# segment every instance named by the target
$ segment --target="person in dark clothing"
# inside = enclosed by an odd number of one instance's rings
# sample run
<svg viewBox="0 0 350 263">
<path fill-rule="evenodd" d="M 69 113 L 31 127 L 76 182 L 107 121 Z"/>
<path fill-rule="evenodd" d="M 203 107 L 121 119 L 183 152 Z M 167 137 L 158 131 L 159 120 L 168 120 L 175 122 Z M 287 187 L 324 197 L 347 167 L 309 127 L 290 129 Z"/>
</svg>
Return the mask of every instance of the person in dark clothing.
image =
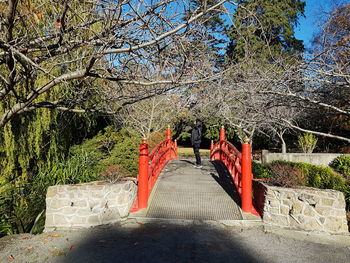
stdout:
<svg viewBox="0 0 350 263">
<path fill-rule="evenodd" d="M 191 144 L 192 144 L 196 160 L 195 168 L 202 168 L 201 158 L 200 153 L 199 151 L 202 137 L 202 122 L 198 119 L 194 122 L 194 126 L 191 133 Z"/>
</svg>

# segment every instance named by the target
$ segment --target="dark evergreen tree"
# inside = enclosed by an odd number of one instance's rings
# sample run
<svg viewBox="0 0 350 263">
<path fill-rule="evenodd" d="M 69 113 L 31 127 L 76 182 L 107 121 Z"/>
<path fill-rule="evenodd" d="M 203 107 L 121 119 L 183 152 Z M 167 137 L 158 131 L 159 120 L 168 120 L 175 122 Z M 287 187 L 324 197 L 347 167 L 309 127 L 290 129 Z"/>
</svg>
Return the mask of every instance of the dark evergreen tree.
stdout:
<svg viewBox="0 0 350 263">
<path fill-rule="evenodd" d="M 240 0 L 233 20 L 233 24 L 228 31 L 228 35 L 230 42 L 227 52 L 228 59 L 233 62 L 237 62 L 244 58 L 255 58 L 265 60 L 278 53 L 292 54 L 297 51 L 303 51 L 304 49 L 302 40 L 295 39 L 295 33 L 294 29 L 297 24 L 298 17 L 304 14 L 305 2 L 300 0 L 272 0 L 268 1 L 262 0 Z"/>
</svg>

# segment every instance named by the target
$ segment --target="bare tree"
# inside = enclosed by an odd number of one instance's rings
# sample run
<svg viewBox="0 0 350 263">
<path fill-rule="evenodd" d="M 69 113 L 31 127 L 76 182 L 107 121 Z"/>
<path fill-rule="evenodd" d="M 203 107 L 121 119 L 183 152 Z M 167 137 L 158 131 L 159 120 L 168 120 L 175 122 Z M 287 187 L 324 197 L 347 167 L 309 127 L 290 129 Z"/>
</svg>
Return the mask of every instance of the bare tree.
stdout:
<svg viewBox="0 0 350 263">
<path fill-rule="evenodd" d="M 199 23 L 192 25 L 203 16 L 220 8 L 227 0 L 220 1 L 204 9 L 200 7 L 192 11 L 186 1 L 161 0 L 151 1 L 122 0 L 114 1 L 58 1 L 36 0 L 28 1 L 9 0 L 0 2 L 0 29 L 3 33 L 0 37 L 0 94 L 1 104 L 0 127 L 4 126 L 14 116 L 43 107 L 80 112 L 86 111 L 75 101 L 65 102 L 61 96 L 54 101 L 48 101 L 46 94 L 55 88 L 59 90 L 73 82 L 73 91 L 81 83 L 98 79 L 113 81 L 116 85 L 105 84 L 110 88 L 117 89 L 132 84 L 144 87 L 160 84 L 177 85 L 183 81 L 197 81 L 202 77 L 191 74 L 189 79 L 187 72 L 191 65 L 187 40 L 194 34 L 198 34 Z M 164 70 L 162 79 L 153 79 L 159 67 Z M 138 98 L 130 96 L 131 102 L 140 100 L 145 95 L 141 93 Z M 99 110 L 92 107 L 89 111 Z M 146 98 L 152 94 L 147 92 Z"/>
<path fill-rule="evenodd" d="M 175 119 L 177 115 L 184 105 L 180 104 L 181 100 L 179 98 L 177 94 L 166 94 L 162 95 L 154 96 L 148 99 L 135 103 L 125 106 L 117 116 L 117 120 L 130 132 L 144 138 L 149 138 L 151 134 L 155 133 L 164 129 L 168 125 L 172 124 Z"/>
</svg>

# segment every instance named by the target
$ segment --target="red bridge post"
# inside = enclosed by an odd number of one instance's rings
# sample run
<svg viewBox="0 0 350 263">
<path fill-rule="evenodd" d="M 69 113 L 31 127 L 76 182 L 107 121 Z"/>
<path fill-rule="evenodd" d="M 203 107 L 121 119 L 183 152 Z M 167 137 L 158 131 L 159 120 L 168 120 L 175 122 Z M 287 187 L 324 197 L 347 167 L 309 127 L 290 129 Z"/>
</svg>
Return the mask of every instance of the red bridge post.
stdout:
<svg viewBox="0 0 350 263">
<path fill-rule="evenodd" d="M 225 135 L 225 130 L 224 126 L 221 126 L 219 137 L 220 142 L 221 141 L 224 141 L 226 136 Z"/>
<path fill-rule="evenodd" d="M 226 137 L 225 134 L 225 129 L 223 125 L 222 124 L 219 135 L 220 146 L 219 144 L 220 148 L 219 157 L 220 161 L 224 162 L 223 161 L 224 154 L 222 153 L 224 145 L 224 143 L 222 142 L 224 142 L 226 138 L 224 137 Z"/>
<path fill-rule="evenodd" d="M 138 171 L 139 169 L 138 178 L 138 208 L 141 209 L 146 208 L 148 205 L 148 174 L 149 168 L 148 164 L 149 160 L 148 149 L 148 145 L 146 141 L 146 139 L 145 138 L 141 144 L 140 145 L 139 160 L 139 164 Z"/>
<path fill-rule="evenodd" d="M 171 140 L 172 139 L 171 130 L 170 126 L 168 126 L 166 130 L 166 140 Z"/>
<path fill-rule="evenodd" d="M 248 138 L 247 137 L 242 145 L 242 158 L 241 162 L 242 166 L 242 198 L 241 196 L 242 202 L 242 210 L 245 212 L 252 212 L 252 166 L 251 153 L 251 149 Z"/>
</svg>

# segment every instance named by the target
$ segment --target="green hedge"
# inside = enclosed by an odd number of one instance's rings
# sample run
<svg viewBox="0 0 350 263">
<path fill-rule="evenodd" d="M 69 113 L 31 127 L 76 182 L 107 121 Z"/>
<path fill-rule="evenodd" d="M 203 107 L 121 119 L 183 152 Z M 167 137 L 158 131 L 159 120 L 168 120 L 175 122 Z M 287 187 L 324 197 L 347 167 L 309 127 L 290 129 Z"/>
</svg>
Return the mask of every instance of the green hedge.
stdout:
<svg viewBox="0 0 350 263">
<path fill-rule="evenodd" d="M 330 163 L 330 167 L 331 167 L 336 171 L 340 173 L 349 180 L 350 180 L 350 156 L 348 155 L 341 155 L 336 158 Z"/>
</svg>

